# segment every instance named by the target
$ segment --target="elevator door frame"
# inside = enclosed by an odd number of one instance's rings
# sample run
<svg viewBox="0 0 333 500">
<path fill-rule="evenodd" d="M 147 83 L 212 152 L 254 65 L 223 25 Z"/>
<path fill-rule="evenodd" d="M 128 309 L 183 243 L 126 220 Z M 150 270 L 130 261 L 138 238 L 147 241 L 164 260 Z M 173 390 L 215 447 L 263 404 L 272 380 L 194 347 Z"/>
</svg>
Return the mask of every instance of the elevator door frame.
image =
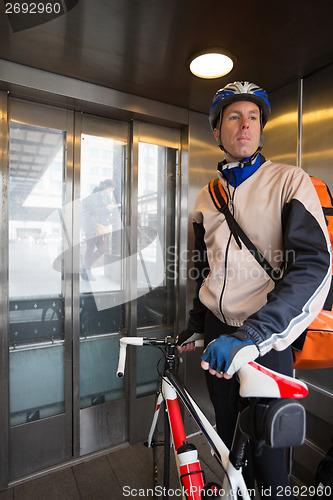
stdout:
<svg viewBox="0 0 333 500">
<path fill-rule="evenodd" d="M 183 157 L 182 152 L 182 136 L 180 131 L 146 123 L 134 121 L 132 131 L 131 182 L 131 199 L 134 206 L 138 207 L 139 142 L 171 148 L 178 152 L 178 163 L 175 167 L 175 191 L 174 195 L 175 205 L 175 218 L 174 237 L 177 254 L 175 262 L 175 271 L 177 276 L 173 283 L 174 289 L 174 322 L 171 326 L 158 327 L 138 328 L 137 319 L 137 300 L 132 301 L 129 320 L 129 336 L 157 336 L 172 335 L 177 331 L 178 323 L 178 315 L 179 287 L 185 285 L 179 275 L 179 249 L 184 240 L 180 235 L 180 214 L 184 206 L 180 199 L 181 189 L 181 173 Z M 127 378 L 129 409 L 128 415 L 129 419 L 129 442 L 134 443 L 146 438 L 150 424 L 150 418 L 153 413 L 155 402 L 155 392 L 141 396 L 137 396 L 137 380 L 136 376 L 137 364 L 137 354 L 136 349 L 129 349 L 128 353 L 127 362 L 128 367 Z M 131 253 L 137 253 L 137 233 L 134 228 L 131 234 Z M 135 265 L 128 276 L 137 283 L 137 269 Z M 132 214 L 132 225 L 135 229 L 138 224 L 138 211 Z M 156 372 L 156 389 L 157 387 L 157 370 Z M 128 283 L 128 286 L 133 286 L 133 283 Z M 183 234 L 186 236 L 186 229 Z M 148 349 L 146 355 L 149 355 Z"/>
</svg>

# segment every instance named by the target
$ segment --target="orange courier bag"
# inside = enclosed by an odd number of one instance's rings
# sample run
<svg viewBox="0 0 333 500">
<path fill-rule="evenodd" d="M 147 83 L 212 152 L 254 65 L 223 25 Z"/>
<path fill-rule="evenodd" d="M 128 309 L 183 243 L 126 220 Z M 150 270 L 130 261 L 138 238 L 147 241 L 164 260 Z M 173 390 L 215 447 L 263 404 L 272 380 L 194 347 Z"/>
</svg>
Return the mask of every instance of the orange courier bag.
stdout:
<svg viewBox="0 0 333 500">
<path fill-rule="evenodd" d="M 328 368 L 333 367 L 333 316 L 332 311 L 328 311 L 322 310 L 306 331 L 306 335 L 302 350 L 293 350 L 294 362 L 293 364 L 295 369 L 311 369 Z"/>
<path fill-rule="evenodd" d="M 333 313 L 332 309 L 333 297 L 333 288 L 331 283 L 331 288 L 323 308 L 319 314 L 309 326 L 305 332 L 305 339 L 302 347 L 298 351 L 297 340 L 293 346 L 294 364 L 294 369 L 316 369 L 333 367 Z M 318 179 L 311 177 L 311 179 L 319 197 L 323 210 L 332 246 L 333 246 L 333 201 L 329 189 L 325 183 Z M 302 335 L 300 340 L 304 338 Z"/>
<path fill-rule="evenodd" d="M 333 299 L 333 288 L 331 279 L 331 287 L 322 310 L 316 318 L 292 345 L 293 351 L 295 369 L 324 368 L 333 367 L 333 313 L 332 309 Z M 231 232 L 240 246 L 239 238 L 243 241 L 254 257 L 273 280 L 274 278 L 274 270 L 240 227 L 228 208 L 225 192 L 218 178 L 209 182 L 209 191 L 215 206 L 225 216 Z M 318 179 L 311 177 L 312 182 L 319 197 L 325 218 L 332 246 L 333 246 L 333 201 L 329 189 L 325 183 Z"/>
</svg>

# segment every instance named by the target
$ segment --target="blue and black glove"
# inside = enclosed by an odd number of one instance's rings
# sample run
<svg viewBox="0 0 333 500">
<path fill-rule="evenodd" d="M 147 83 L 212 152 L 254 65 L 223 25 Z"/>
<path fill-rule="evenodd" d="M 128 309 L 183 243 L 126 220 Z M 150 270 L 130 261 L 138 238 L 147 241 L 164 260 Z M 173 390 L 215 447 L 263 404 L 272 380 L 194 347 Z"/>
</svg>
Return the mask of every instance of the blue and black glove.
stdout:
<svg viewBox="0 0 333 500">
<path fill-rule="evenodd" d="M 259 350 L 250 338 L 242 340 L 234 336 L 223 335 L 208 344 L 201 358 L 205 362 L 210 365 L 203 369 L 206 369 L 210 368 L 221 374 L 225 373 L 230 376 L 237 372 L 241 367 L 247 363 L 256 359 L 259 355 Z"/>
</svg>

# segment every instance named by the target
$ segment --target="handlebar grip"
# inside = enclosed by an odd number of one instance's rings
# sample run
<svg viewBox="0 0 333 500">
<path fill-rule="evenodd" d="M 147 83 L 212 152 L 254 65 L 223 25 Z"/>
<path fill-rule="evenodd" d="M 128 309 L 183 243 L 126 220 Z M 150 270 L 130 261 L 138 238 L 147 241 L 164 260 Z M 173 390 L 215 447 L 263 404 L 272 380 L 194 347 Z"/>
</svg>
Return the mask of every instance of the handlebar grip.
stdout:
<svg viewBox="0 0 333 500">
<path fill-rule="evenodd" d="M 194 343 L 196 347 L 203 347 L 204 345 L 204 339 L 198 339 L 197 341 L 196 339 Z"/>
<path fill-rule="evenodd" d="M 126 352 L 127 344 L 121 343 L 120 344 L 119 356 L 117 372 L 116 374 L 118 378 L 122 378 L 124 376 L 126 357 Z"/>
<path fill-rule="evenodd" d="M 127 345 L 134 345 L 141 346 L 143 345 L 143 341 L 144 339 L 140 337 L 122 337 L 119 342 L 120 344 L 119 357 L 118 366 L 116 374 L 118 378 L 122 378 L 124 375 L 126 359 L 126 351 Z"/>
</svg>

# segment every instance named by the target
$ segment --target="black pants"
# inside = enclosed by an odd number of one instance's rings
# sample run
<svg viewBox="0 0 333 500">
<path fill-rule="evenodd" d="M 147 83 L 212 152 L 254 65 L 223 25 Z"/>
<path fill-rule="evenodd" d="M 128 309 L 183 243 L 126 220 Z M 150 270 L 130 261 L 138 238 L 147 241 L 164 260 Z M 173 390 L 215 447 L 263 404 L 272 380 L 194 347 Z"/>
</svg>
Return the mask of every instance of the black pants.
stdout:
<svg viewBox="0 0 333 500">
<path fill-rule="evenodd" d="M 257 443 L 251 442 L 246 456 L 247 464 L 243 469 L 243 475 L 249 490 L 253 490 L 255 479 L 260 496 L 264 500 L 268 498 L 279 500 L 284 498 L 289 500 L 293 498 L 288 492 L 289 483 L 286 462 L 286 450 L 281 448 L 271 448 L 265 445 L 258 455 Z M 206 377 L 209 393 L 215 412 L 217 432 L 230 450 L 237 419 L 239 404 L 239 384 L 235 376 L 231 380 L 221 379 L 207 373 Z M 281 351 L 273 350 L 257 360 L 262 365 L 286 375 L 292 376 L 292 357 L 291 348 Z M 205 330 L 205 345 L 221 335 L 234 333 L 238 329 L 224 324 L 209 310 L 206 315 Z"/>
<path fill-rule="evenodd" d="M 87 238 L 87 244 L 85 256 L 85 266 L 87 271 L 91 269 L 94 262 L 100 258 L 106 251 L 107 247 L 107 243 L 104 235 L 99 235 L 92 238 Z"/>
</svg>

